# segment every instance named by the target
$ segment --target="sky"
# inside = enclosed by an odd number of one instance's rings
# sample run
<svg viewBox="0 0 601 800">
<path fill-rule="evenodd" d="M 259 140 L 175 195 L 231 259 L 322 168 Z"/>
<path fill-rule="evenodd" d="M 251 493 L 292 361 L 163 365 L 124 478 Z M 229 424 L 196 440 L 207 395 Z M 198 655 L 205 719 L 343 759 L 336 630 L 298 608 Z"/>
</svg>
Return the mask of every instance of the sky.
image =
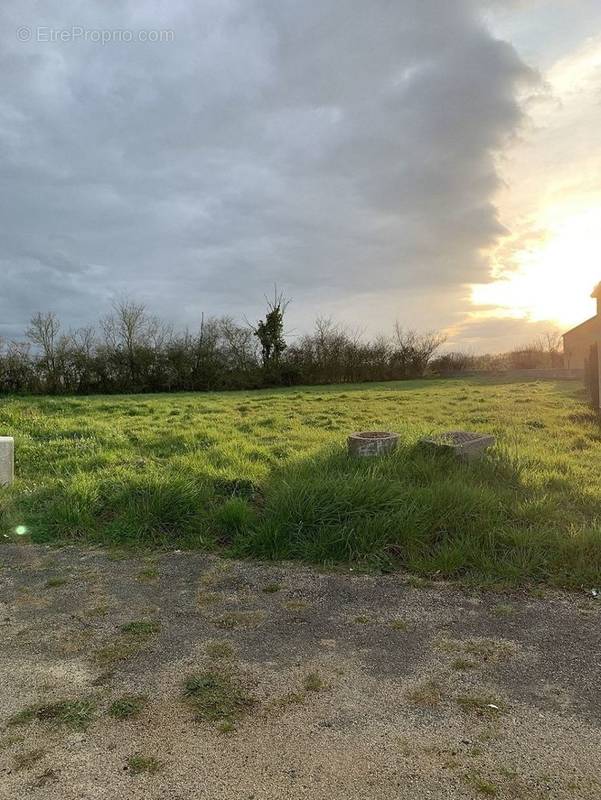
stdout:
<svg viewBox="0 0 601 800">
<path fill-rule="evenodd" d="M 541 333 L 566 329 L 594 313 L 589 293 L 601 274 L 601 4 L 596 0 L 334 0 L 43 0 L 2 0 L 0 20 L 0 337 L 19 337 L 36 311 L 55 311 L 67 328 L 94 323 L 119 298 L 132 297 L 177 326 L 197 327 L 202 313 L 257 319 L 275 283 L 290 299 L 287 326 L 291 336 L 308 331 L 317 316 L 330 317 L 369 336 L 390 330 L 396 320 L 407 327 L 445 332 L 448 348 L 491 353 L 530 341 Z"/>
</svg>

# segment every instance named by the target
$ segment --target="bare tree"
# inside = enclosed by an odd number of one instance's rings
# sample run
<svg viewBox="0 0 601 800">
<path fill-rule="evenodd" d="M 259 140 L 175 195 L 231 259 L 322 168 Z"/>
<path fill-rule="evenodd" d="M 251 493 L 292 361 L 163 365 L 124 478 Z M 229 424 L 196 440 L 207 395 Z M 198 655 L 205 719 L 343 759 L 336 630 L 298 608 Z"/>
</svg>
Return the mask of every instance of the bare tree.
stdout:
<svg viewBox="0 0 601 800">
<path fill-rule="evenodd" d="M 40 365 L 46 373 L 46 379 L 52 392 L 57 390 L 59 381 L 57 362 L 59 345 L 60 323 L 55 314 L 51 312 L 44 314 L 37 312 L 31 319 L 25 334 L 30 342 L 40 350 Z"/>
<path fill-rule="evenodd" d="M 411 329 L 404 329 L 397 320 L 394 327 L 392 360 L 402 371 L 401 377 L 419 377 L 423 375 L 433 355 L 446 340 L 445 336 L 436 332 L 429 332 L 421 334 Z"/>
<path fill-rule="evenodd" d="M 145 336 L 149 327 L 149 318 L 144 304 L 139 304 L 127 299 L 122 299 L 113 303 L 113 313 L 102 319 L 102 325 L 107 345 L 115 351 L 124 353 L 126 359 L 129 379 L 134 386 L 137 381 L 138 366 L 136 356 L 136 350 L 145 344 Z"/>
<path fill-rule="evenodd" d="M 510 364 L 515 369 L 527 369 L 551 367 L 561 367 L 563 360 L 561 341 L 561 335 L 557 332 L 544 332 L 528 344 L 516 348 L 508 354 Z"/>
<path fill-rule="evenodd" d="M 245 326 L 240 326 L 231 316 L 223 316 L 218 321 L 218 326 L 222 349 L 230 365 L 240 372 L 244 372 L 257 363 L 256 345 L 254 341 L 252 330 Z"/>
<path fill-rule="evenodd" d="M 65 344 L 65 351 L 67 366 L 63 370 L 69 375 L 65 382 L 66 388 L 79 392 L 89 392 L 93 379 L 93 372 L 97 356 L 97 341 L 96 332 L 92 326 L 78 328 L 70 333 Z"/>
</svg>

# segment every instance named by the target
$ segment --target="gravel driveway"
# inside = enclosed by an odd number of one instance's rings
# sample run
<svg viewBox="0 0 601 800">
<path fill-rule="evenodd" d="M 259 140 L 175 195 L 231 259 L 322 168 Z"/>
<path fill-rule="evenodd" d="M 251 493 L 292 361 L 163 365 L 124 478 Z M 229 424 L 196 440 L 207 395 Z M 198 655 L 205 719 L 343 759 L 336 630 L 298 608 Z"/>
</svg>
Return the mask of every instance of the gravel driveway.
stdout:
<svg viewBox="0 0 601 800">
<path fill-rule="evenodd" d="M 463 591 L 445 583 L 427 584 L 409 576 L 319 572 L 303 566 L 233 561 L 187 552 L 123 558 L 105 551 L 71 547 L 58 550 L 22 543 L 0 546 L 0 798 L 183 800 L 281 800 L 285 798 L 512 798 L 598 798 L 601 794 L 601 710 L 599 686 L 601 599 L 544 589 L 517 593 Z"/>
</svg>

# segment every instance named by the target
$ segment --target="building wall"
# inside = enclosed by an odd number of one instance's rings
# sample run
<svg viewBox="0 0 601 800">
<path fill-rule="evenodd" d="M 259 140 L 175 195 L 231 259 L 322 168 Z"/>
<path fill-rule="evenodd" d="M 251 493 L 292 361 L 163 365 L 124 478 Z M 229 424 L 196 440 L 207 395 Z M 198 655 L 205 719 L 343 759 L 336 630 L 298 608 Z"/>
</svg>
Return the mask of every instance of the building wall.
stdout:
<svg viewBox="0 0 601 800">
<path fill-rule="evenodd" d="M 564 349 L 564 367 L 568 369 L 583 369 L 585 365 L 585 359 L 588 358 L 590 347 L 596 342 L 598 342 L 601 335 L 601 318 L 594 317 L 563 335 Z"/>
</svg>

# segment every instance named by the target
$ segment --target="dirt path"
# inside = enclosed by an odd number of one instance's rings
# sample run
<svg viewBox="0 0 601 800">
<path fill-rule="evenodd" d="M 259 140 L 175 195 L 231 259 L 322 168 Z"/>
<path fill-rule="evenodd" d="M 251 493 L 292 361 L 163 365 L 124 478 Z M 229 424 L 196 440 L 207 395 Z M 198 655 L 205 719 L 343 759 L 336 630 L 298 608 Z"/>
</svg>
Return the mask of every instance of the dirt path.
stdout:
<svg viewBox="0 0 601 800">
<path fill-rule="evenodd" d="M 280 800 L 284 798 L 548 798 L 598 798 L 601 793 L 601 710 L 599 686 L 601 600 L 549 591 L 531 595 L 467 594 L 445 585 L 421 586 L 399 576 L 326 575 L 298 566 L 224 561 L 195 553 L 171 553 L 155 559 L 114 559 L 104 552 L 73 548 L 54 550 L 24 544 L 0 546 L 0 798 L 80 800 L 129 798 L 149 800 Z"/>
</svg>

